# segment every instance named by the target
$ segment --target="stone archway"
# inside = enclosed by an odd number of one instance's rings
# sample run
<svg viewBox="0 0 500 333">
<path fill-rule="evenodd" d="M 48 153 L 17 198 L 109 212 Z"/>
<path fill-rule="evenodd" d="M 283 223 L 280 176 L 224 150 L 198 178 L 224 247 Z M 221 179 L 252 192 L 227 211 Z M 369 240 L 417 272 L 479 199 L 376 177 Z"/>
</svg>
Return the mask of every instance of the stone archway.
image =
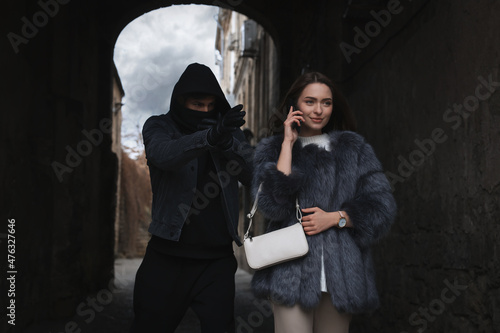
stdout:
<svg viewBox="0 0 500 333">
<path fill-rule="evenodd" d="M 397 176 L 396 195 L 404 209 L 393 234 L 376 253 L 384 295 L 383 304 L 385 312 L 365 325 L 364 331 L 384 328 L 384 321 L 398 324 L 398 330 L 408 328 L 408 320 L 421 302 L 418 295 L 429 295 L 428 302 L 441 294 L 444 278 L 459 278 L 474 290 L 474 303 L 485 309 L 482 318 L 496 318 L 488 295 L 498 292 L 496 237 L 499 201 L 498 154 L 498 79 L 499 47 L 498 22 L 492 13 L 498 12 L 498 3 L 490 1 L 363 1 L 272 1 L 257 0 L 240 2 L 238 10 L 263 25 L 273 36 L 278 48 L 281 87 L 287 87 L 302 70 L 317 68 L 339 81 L 356 110 L 362 132 L 374 146 L 385 167 Z M 111 152 L 111 136 L 100 123 L 111 116 L 112 47 L 119 32 L 130 20 L 151 9 L 185 1 L 117 1 L 22 0 L 8 2 L 0 14 L 5 37 L 2 52 L 2 102 L 0 148 L 3 156 L 0 171 L 3 177 L 0 201 L 5 208 L 0 213 L 4 221 L 16 219 L 16 287 L 16 314 L 20 320 L 18 328 L 43 319 L 69 317 L 85 297 L 106 287 L 113 274 L 113 225 L 117 157 Z M 463 300 L 453 304 L 464 317 L 449 311 L 431 324 L 437 330 L 452 327 L 460 320 L 468 320 L 464 327 L 477 327 L 476 311 Z M 421 167 L 412 172 L 401 167 L 408 156 L 424 156 L 423 141 L 432 153 Z M 347 65 L 339 45 L 342 40 L 361 50 L 356 65 Z M 380 20 L 383 9 L 393 13 L 393 21 L 383 29 L 376 28 L 377 19 L 371 13 L 372 9 Z M 430 150 L 433 129 L 447 129 L 447 140 Z M 357 28 L 362 32 L 372 20 L 369 45 L 355 43 Z M 95 145 L 87 146 L 85 132 L 100 131 L 103 138 Z M 54 161 L 68 167 L 61 181 L 52 167 Z M 423 261 L 420 243 L 430 250 L 430 262 Z M 6 291 L 6 279 L 1 279 L 1 288 Z M 1 329 L 6 331 L 10 328 L 6 322 Z M 393 5 L 403 4 L 403 12 Z"/>
<path fill-rule="evenodd" d="M 112 57 L 114 43 L 121 29 L 132 19 L 149 10 L 174 3 L 169 1 L 126 2 L 110 1 L 94 3 L 60 0 L 37 1 L 27 0 L 8 4 L 2 15 L 8 31 L 22 38 L 8 45 L 4 55 L 6 67 L 3 83 L 8 83 L 4 101 L 7 109 L 2 114 L 2 123 L 9 126 L 2 132 L 1 149 L 9 163 L 2 164 L 2 174 L 9 175 L 3 184 L 2 201 L 7 209 L 1 214 L 6 219 L 15 219 L 20 244 L 17 249 L 19 272 L 16 283 L 28 287 L 17 290 L 18 316 L 23 318 L 18 327 L 48 318 L 70 317 L 87 294 L 106 288 L 113 275 L 114 214 L 116 197 L 117 159 L 111 149 L 112 143 L 108 121 L 111 117 L 113 107 L 111 82 L 113 75 Z M 241 3 L 241 11 L 254 18 L 276 35 L 275 40 L 283 41 L 272 17 L 284 7 L 261 2 Z M 212 5 L 209 1 L 197 3 Z"/>
<path fill-rule="evenodd" d="M 1 193 L 4 219 L 15 219 L 19 240 L 16 255 L 19 273 L 16 282 L 25 287 L 16 291 L 19 318 L 23 318 L 18 327 L 49 318 L 62 318 L 71 316 L 79 304 L 87 295 L 107 287 L 113 273 L 114 214 L 116 202 L 117 157 L 112 151 L 112 141 L 107 122 L 111 118 L 113 105 L 111 84 L 113 75 L 112 57 L 114 44 L 121 29 L 133 19 L 150 10 L 173 4 L 193 3 L 186 1 L 116 1 L 86 2 L 63 0 L 26 0 L 8 3 L 1 15 L 6 28 L 5 35 L 13 38 L 4 40 L 6 48 L 2 55 L 6 65 L 2 82 L 5 94 L 1 123 L 5 126 L 0 142 L 5 162 L 1 166 L 1 173 L 6 175 Z M 280 66 L 280 81 L 288 85 L 307 63 L 312 64 L 303 53 L 295 51 L 301 42 L 295 40 L 294 34 L 299 27 L 289 23 L 306 13 L 315 18 L 328 1 L 322 1 L 313 6 L 306 2 L 232 1 L 197 1 L 197 4 L 229 6 L 257 21 L 272 35 L 277 47 Z M 320 35 L 311 38 L 313 44 L 320 40 Z"/>
</svg>

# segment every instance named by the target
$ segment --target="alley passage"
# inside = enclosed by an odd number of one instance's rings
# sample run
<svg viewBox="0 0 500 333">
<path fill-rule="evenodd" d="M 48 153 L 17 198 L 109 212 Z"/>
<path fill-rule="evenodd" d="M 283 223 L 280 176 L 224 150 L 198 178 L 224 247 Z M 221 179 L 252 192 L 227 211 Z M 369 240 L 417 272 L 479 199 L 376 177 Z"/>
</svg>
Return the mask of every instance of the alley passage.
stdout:
<svg viewBox="0 0 500 333">
<path fill-rule="evenodd" d="M 134 281 L 136 272 L 143 259 L 116 259 L 115 264 L 115 286 L 110 290 L 104 289 L 84 300 L 77 306 L 77 314 L 71 319 L 63 321 L 57 321 L 45 322 L 26 329 L 23 333 L 53 333 L 68 332 L 91 333 L 125 333 L 129 331 L 133 315 L 132 306 Z M 270 306 L 266 301 L 254 299 L 250 289 L 251 274 L 239 269 L 236 274 L 236 292 L 235 307 L 236 333 L 270 333 L 274 331 L 272 313 Z M 190 309 L 175 333 L 193 333 L 200 332 L 199 323 L 195 314 Z"/>
</svg>

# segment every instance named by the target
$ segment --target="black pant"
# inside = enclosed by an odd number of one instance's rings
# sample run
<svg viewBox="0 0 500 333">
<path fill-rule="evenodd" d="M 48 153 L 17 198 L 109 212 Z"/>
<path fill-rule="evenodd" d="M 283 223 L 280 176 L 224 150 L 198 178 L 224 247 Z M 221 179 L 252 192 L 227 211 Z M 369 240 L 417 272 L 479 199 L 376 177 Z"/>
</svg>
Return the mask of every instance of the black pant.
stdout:
<svg viewBox="0 0 500 333">
<path fill-rule="evenodd" d="M 233 255 L 227 257 L 215 259 L 195 259 L 169 256 L 158 252 L 148 247 L 146 254 L 137 272 L 134 290 L 134 310 L 135 316 L 132 328 L 132 333 L 161 333 L 174 332 L 189 307 L 193 309 L 200 321 L 202 332 L 219 333 L 233 333 L 235 329 L 234 318 L 234 306 L 235 286 L 234 275 L 237 268 L 237 262 Z"/>
</svg>

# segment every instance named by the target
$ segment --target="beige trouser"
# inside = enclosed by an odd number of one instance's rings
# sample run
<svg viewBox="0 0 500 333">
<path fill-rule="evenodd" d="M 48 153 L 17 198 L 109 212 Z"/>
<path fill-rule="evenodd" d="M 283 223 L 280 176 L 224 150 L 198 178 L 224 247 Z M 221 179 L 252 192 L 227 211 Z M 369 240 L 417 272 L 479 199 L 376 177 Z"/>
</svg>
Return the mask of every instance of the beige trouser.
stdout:
<svg viewBox="0 0 500 333">
<path fill-rule="evenodd" d="M 351 316 L 350 314 L 340 314 L 332 304 L 329 293 L 323 293 L 319 304 L 316 308 L 307 311 L 303 309 L 298 305 L 291 307 L 284 306 L 273 303 L 273 307 L 275 327 L 275 333 L 348 333 Z"/>
</svg>

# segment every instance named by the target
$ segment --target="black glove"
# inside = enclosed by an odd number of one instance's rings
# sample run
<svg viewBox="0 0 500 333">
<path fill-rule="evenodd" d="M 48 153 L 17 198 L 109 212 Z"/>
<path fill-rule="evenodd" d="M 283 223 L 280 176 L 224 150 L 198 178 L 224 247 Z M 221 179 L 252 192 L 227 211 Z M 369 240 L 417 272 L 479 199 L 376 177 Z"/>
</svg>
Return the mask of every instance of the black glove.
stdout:
<svg viewBox="0 0 500 333">
<path fill-rule="evenodd" d="M 217 123 L 217 119 L 211 118 L 206 118 L 202 120 L 200 124 L 197 125 L 197 129 L 201 131 L 202 130 L 204 130 L 212 128 Z"/>
<path fill-rule="evenodd" d="M 223 115 L 223 118 L 222 123 L 224 127 L 226 127 L 228 132 L 234 131 L 237 128 L 241 127 L 245 122 L 245 120 L 243 119 L 247 112 L 243 111 L 242 112 L 243 107 L 244 106 L 240 104 L 232 108 Z"/>
<path fill-rule="evenodd" d="M 198 130 L 206 130 L 216 126 L 218 121 L 218 119 L 208 118 L 202 120 L 200 124 L 197 126 Z M 228 148 L 232 143 L 232 138 L 231 134 L 227 133 L 221 137 L 218 141 L 217 147 L 218 146 L 224 146 L 224 150 Z M 207 135 L 207 139 L 212 146 L 214 146 L 217 144 L 213 144 L 211 143 L 213 142 L 208 139 L 208 133 Z"/>
<path fill-rule="evenodd" d="M 245 111 L 241 111 L 244 105 L 237 105 L 228 111 L 222 116 L 218 119 L 216 123 L 210 128 L 207 135 L 207 139 L 210 145 L 214 146 L 216 145 L 223 148 L 227 149 L 231 145 L 232 141 L 232 137 L 231 132 L 232 132 L 242 126 L 245 122 L 244 117 L 247 113 Z"/>
</svg>

